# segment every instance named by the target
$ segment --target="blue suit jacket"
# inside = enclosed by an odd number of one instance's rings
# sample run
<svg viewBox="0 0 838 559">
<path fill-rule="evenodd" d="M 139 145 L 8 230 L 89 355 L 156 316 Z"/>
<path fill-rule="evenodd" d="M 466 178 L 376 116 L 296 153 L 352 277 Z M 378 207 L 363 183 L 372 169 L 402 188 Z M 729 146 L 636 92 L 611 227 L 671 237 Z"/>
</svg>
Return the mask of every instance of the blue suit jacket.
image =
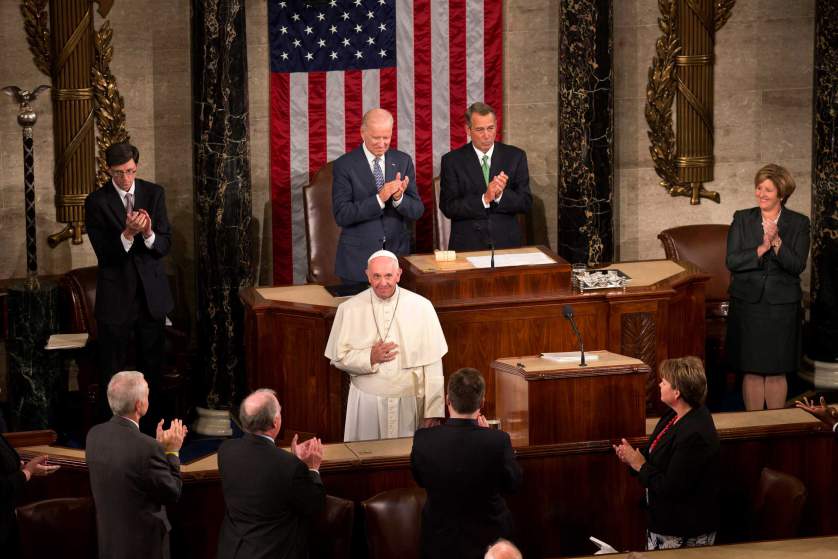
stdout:
<svg viewBox="0 0 838 559">
<path fill-rule="evenodd" d="M 332 204 L 336 222 L 342 229 L 336 253 L 335 273 L 342 279 L 359 282 L 367 282 L 364 271 L 369 257 L 372 253 L 383 248 L 391 251 L 398 255 L 404 255 L 410 253 L 410 231 L 407 225 L 423 216 L 424 206 L 417 192 L 413 162 L 408 154 L 394 150 L 386 151 L 384 165 L 385 182 L 394 180 L 398 172 L 409 178 L 408 186 L 399 205 L 395 207 L 391 199 L 386 202 L 383 209 L 379 206 L 375 181 L 363 150 L 360 146 L 354 150 L 338 158 L 333 165 Z"/>
</svg>

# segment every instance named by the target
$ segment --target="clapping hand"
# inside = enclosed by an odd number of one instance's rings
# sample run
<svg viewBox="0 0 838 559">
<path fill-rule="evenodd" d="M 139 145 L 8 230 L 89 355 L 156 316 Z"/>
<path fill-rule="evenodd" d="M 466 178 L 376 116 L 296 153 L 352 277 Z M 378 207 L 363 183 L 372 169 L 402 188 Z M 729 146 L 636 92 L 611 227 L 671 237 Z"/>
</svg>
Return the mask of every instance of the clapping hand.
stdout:
<svg viewBox="0 0 838 559">
<path fill-rule="evenodd" d="M 838 409 L 832 406 L 827 406 L 826 403 L 825 398 L 821 395 L 819 405 L 815 405 L 814 401 L 804 397 L 802 401 L 796 401 L 795 406 L 806 411 L 824 423 L 832 427 L 838 422 Z"/>
<path fill-rule="evenodd" d="M 497 175 L 488 183 L 484 197 L 485 203 L 490 203 L 501 196 L 507 185 L 508 181 L 508 176 L 502 171 Z"/>
<path fill-rule="evenodd" d="M 182 446 L 184 440 L 189 430 L 180 419 L 172 419 L 169 429 L 165 430 L 163 428 L 164 419 L 161 419 L 157 426 L 156 433 L 156 439 L 163 447 L 165 452 L 178 452 Z"/>
<path fill-rule="evenodd" d="M 485 428 L 489 428 L 489 425 L 488 421 L 485 416 L 481 413 L 480 413 L 477 418 L 477 422 L 479 427 Z"/>
<path fill-rule="evenodd" d="M 127 239 L 132 239 L 137 234 L 151 227 L 150 218 L 145 210 L 131 211 L 126 217 L 125 229 L 123 232 L 123 236 Z"/>
<path fill-rule="evenodd" d="M 616 454 L 620 461 L 629 466 L 636 471 L 639 471 L 644 463 L 646 462 L 645 458 L 640 451 L 632 447 L 624 437 L 619 445 L 613 445 Z"/>
<path fill-rule="evenodd" d="M 317 438 L 312 438 L 302 443 L 298 443 L 298 435 L 295 434 L 291 443 L 291 452 L 307 465 L 311 469 L 317 470 L 320 466 L 323 456 L 323 446 L 321 440 Z"/>
<path fill-rule="evenodd" d="M 21 469 L 29 474 L 28 478 L 39 476 L 46 476 L 56 471 L 61 467 L 58 465 L 49 465 L 46 463 L 48 459 L 48 455 L 40 455 L 25 463 L 21 462 Z"/>
<path fill-rule="evenodd" d="M 394 180 L 385 183 L 379 191 L 378 195 L 382 202 L 385 202 L 392 197 L 395 201 L 400 200 L 409 183 L 409 177 L 401 178 L 401 173 L 399 172 Z"/>
<path fill-rule="evenodd" d="M 140 214 L 144 218 L 144 225 L 141 231 L 144 237 L 147 238 L 151 236 L 152 232 L 152 222 L 151 217 L 145 209 L 139 209 L 136 213 Z"/>
</svg>

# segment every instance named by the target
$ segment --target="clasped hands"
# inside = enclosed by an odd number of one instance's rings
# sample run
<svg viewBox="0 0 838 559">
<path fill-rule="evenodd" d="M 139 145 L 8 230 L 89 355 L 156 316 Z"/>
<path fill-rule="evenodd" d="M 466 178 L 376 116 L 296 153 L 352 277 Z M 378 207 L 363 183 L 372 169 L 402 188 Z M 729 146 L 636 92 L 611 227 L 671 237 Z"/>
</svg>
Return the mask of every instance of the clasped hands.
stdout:
<svg viewBox="0 0 838 559">
<path fill-rule="evenodd" d="M 391 198 L 395 201 L 399 201 L 407 188 L 409 183 L 409 177 L 405 176 L 402 180 L 401 173 L 397 173 L 395 179 L 384 184 L 378 192 L 378 195 L 382 203 L 386 203 L 387 200 Z"/>
<path fill-rule="evenodd" d="M 291 452 L 311 469 L 318 470 L 322 461 L 323 455 L 323 446 L 321 440 L 317 438 L 312 438 L 302 443 L 298 443 L 298 435 L 295 434 L 291 443 Z"/>
<path fill-rule="evenodd" d="M 152 224 L 151 217 L 144 208 L 128 213 L 126 217 L 125 229 L 123 232 L 123 236 L 127 239 L 132 239 L 137 233 L 142 233 L 144 238 L 148 238 L 152 233 Z"/>
<path fill-rule="evenodd" d="M 646 461 L 642 453 L 638 450 L 632 447 L 624 437 L 619 445 L 612 445 L 618 458 L 619 458 L 621 462 L 627 465 L 638 472 Z"/>
<path fill-rule="evenodd" d="M 161 419 L 157 426 L 156 433 L 156 439 L 163 447 L 165 452 L 178 452 L 182 446 L 184 439 L 188 432 L 188 428 L 183 424 L 182 420 L 176 419 L 172 419 L 169 429 L 163 430 L 164 419 Z"/>
<path fill-rule="evenodd" d="M 776 223 L 772 221 L 765 221 L 763 224 L 763 242 L 760 246 L 758 252 L 759 257 L 773 247 L 775 250 L 775 254 L 779 248 L 781 240 L 779 236 L 778 228 Z"/>
<path fill-rule="evenodd" d="M 42 476 L 46 476 L 53 473 L 59 469 L 60 465 L 49 465 L 46 463 L 48 459 L 48 455 L 40 455 L 27 462 L 21 461 L 20 464 L 28 481 L 31 477 Z"/>
<path fill-rule="evenodd" d="M 485 194 L 483 196 L 483 200 L 485 204 L 488 204 L 500 197 L 507 185 L 508 181 L 508 176 L 502 171 L 492 179 L 487 185 Z"/>
</svg>

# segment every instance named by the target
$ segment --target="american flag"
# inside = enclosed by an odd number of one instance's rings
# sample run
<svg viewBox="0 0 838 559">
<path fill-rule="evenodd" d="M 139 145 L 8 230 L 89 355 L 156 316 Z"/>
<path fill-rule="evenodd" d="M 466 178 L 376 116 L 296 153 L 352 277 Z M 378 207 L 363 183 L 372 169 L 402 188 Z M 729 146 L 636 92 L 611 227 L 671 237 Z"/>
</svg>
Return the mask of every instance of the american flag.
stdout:
<svg viewBox="0 0 838 559">
<path fill-rule="evenodd" d="M 306 252 L 301 190 L 323 165 L 360 145 L 359 127 L 363 113 L 378 106 L 389 110 L 396 118 L 391 146 L 412 155 L 416 168 L 417 187 L 427 210 L 416 226 L 416 248 L 420 253 L 432 250 L 433 179 L 438 173 L 441 156 L 467 141 L 462 115 L 469 104 L 480 99 L 495 107 L 500 122 L 502 105 L 502 0 L 269 0 L 269 28 L 271 73 L 270 114 L 271 196 L 274 284 L 304 283 L 306 271 Z"/>
</svg>

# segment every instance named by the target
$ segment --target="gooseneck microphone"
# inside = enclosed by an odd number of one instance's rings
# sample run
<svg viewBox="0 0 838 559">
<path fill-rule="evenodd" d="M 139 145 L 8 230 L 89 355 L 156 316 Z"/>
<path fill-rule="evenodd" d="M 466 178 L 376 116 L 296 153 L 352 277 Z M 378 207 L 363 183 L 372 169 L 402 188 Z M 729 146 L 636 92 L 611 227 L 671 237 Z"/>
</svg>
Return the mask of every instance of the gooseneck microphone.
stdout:
<svg viewBox="0 0 838 559">
<path fill-rule="evenodd" d="M 580 354 L 580 361 L 579 366 L 583 367 L 587 366 L 585 360 L 583 339 L 575 321 L 572 306 L 568 304 L 563 306 L 563 317 L 570 322 L 571 327 L 577 338 Z"/>
<path fill-rule="evenodd" d="M 490 250 L 490 267 L 493 268 L 495 267 L 495 247 L 492 235 L 491 228 L 491 224 L 490 219 L 487 219 L 487 229 L 485 232 L 485 239 L 488 246 Z M 484 234 L 484 230 L 479 223 L 473 223 L 474 227 L 476 231 L 482 235 Z"/>
</svg>

